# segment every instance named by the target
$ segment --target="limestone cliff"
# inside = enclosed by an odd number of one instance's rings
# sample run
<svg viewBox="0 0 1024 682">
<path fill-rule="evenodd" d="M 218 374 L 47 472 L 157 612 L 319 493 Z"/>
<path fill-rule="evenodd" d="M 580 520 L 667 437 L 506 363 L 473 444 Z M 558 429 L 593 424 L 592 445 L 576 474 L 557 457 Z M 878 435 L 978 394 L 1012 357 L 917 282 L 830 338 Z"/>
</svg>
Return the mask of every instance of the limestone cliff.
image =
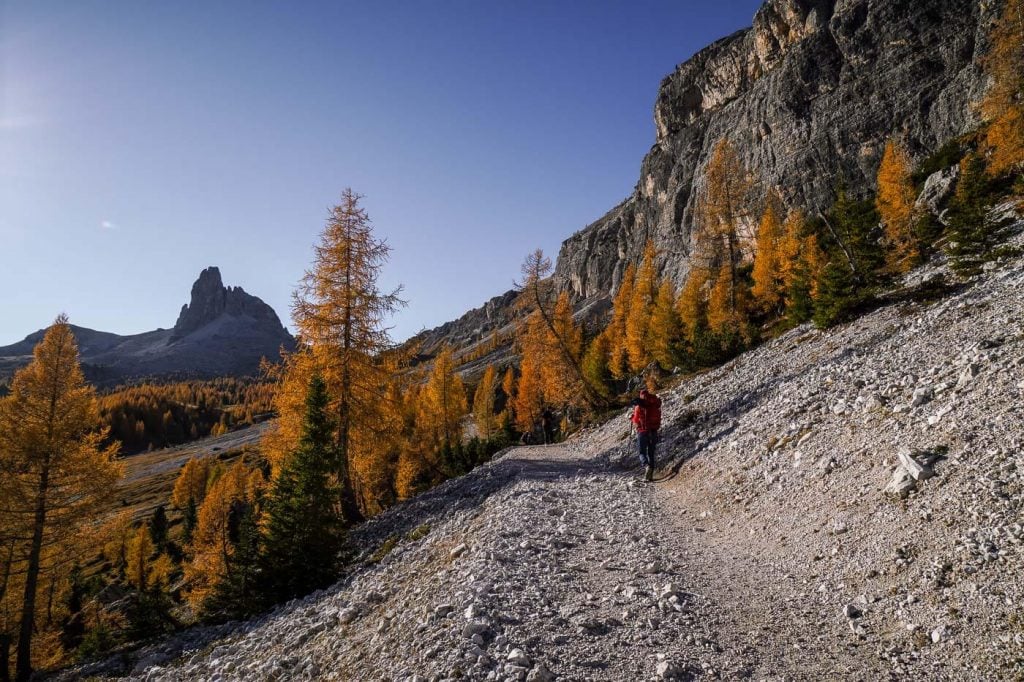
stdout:
<svg viewBox="0 0 1024 682">
<path fill-rule="evenodd" d="M 616 288 L 627 263 L 638 261 L 647 239 L 653 239 L 661 252 L 659 266 L 680 283 L 687 272 L 694 207 L 709 154 L 717 141 L 728 137 L 765 187 L 778 187 L 788 203 L 818 210 L 832 202 L 836 180 L 842 178 L 855 192 L 871 186 L 886 138 L 897 134 L 918 158 L 975 126 L 972 106 L 984 89 L 984 79 L 977 62 L 994 8 L 974 0 L 768 0 L 755 15 L 752 27 L 713 43 L 681 65 L 662 82 L 655 105 L 656 141 L 641 165 L 640 179 L 632 195 L 603 217 L 563 242 L 555 271 L 560 284 L 582 299 L 606 295 Z"/>
</svg>

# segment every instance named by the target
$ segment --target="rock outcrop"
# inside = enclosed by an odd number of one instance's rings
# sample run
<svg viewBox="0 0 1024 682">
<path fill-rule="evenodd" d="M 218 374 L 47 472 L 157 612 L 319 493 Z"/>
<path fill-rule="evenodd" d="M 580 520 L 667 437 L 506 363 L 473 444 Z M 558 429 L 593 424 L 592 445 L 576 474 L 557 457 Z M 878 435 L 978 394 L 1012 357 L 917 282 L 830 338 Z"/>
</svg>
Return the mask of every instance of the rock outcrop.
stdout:
<svg viewBox="0 0 1024 682">
<path fill-rule="evenodd" d="M 215 321 L 223 315 L 238 318 L 245 317 L 267 325 L 271 329 L 287 334 L 274 310 L 260 299 L 247 293 L 240 287 L 225 287 L 222 282 L 220 271 L 217 267 L 208 267 L 202 271 L 199 277 L 192 287 L 190 303 L 183 306 L 173 330 L 172 339 L 176 340 L 184 337 Z"/>
<path fill-rule="evenodd" d="M 202 271 L 192 288 L 190 304 L 184 305 L 173 329 L 159 329 L 141 334 L 124 336 L 73 326 L 84 371 L 88 380 L 100 385 L 109 385 L 130 380 L 160 378 L 207 378 L 223 376 L 256 376 L 262 358 L 276 359 L 281 348 L 294 349 L 294 340 L 270 306 L 238 287 L 224 287 L 218 267 L 210 267 Z M 0 377 L 31 361 L 32 349 L 46 331 L 41 330 L 12 345 L 0 348 Z"/>
</svg>

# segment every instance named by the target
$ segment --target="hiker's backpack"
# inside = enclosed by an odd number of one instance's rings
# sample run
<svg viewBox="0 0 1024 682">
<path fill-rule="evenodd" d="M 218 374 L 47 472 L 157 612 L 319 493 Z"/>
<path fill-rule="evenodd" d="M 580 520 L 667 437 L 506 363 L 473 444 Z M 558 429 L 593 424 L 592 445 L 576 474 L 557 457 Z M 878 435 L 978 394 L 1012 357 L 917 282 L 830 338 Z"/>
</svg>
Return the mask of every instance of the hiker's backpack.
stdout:
<svg viewBox="0 0 1024 682">
<path fill-rule="evenodd" d="M 660 429 L 661 419 L 661 399 L 654 395 L 648 395 L 635 409 L 633 421 L 637 424 L 638 430 L 642 432 L 656 430 Z"/>
</svg>

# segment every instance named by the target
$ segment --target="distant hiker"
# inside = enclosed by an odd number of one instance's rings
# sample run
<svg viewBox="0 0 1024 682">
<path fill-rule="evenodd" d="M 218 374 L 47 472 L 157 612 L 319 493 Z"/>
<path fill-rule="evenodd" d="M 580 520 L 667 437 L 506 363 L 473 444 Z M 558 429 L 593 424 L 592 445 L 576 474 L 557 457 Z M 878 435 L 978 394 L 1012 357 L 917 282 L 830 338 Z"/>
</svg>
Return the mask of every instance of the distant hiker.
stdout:
<svg viewBox="0 0 1024 682">
<path fill-rule="evenodd" d="M 639 397 L 630 402 L 634 407 L 631 421 L 635 426 L 637 433 L 637 440 L 641 464 L 645 467 L 645 480 L 652 481 L 656 462 L 655 454 L 661 419 L 661 399 L 656 395 L 645 388 L 640 390 Z"/>
</svg>

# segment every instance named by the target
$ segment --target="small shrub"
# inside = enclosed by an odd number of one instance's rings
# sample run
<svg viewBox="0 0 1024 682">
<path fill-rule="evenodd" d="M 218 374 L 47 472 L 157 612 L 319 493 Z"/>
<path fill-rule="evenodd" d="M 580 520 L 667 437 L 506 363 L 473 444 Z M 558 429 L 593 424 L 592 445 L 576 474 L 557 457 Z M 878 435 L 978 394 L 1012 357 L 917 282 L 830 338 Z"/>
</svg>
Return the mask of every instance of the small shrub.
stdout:
<svg viewBox="0 0 1024 682">
<path fill-rule="evenodd" d="M 368 563 L 380 563 L 397 545 L 400 538 L 396 535 L 390 535 L 368 559 Z"/>
<path fill-rule="evenodd" d="M 407 536 L 406 536 L 409 541 L 416 541 L 421 539 L 427 535 L 430 531 L 430 526 L 427 524 L 423 524 L 408 532 Z"/>
</svg>

